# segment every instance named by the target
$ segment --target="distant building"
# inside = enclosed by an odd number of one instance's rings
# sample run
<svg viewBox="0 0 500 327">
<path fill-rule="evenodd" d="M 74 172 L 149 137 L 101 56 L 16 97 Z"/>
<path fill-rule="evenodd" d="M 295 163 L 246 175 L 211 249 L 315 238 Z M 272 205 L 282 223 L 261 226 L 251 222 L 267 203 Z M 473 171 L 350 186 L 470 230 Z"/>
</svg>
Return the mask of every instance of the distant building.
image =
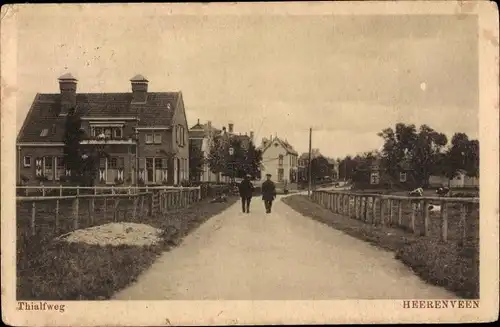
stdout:
<svg viewBox="0 0 500 327">
<path fill-rule="evenodd" d="M 276 136 L 273 139 L 272 135 L 269 139 L 263 138 L 259 148 L 262 152 L 261 176 L 264 176 L 269 173 L 274 181 L 281 182 L 288 182 L 293 183 L 297 182 L 298 175 L 298 154 L 291 144 L 289 144 L 287 140 L 284 140 Z"/>
<path fill-rule="evenodd" d="M 189 142 L 191 147 L 197 147 L 202 151 L 205 158 L 207 158 L 210 152 L 215 137 L 220 136 L 228 141 L 233 138 L 239 138 L 243 148 L 248 147 L 251 141 L 253 143 L 253 131 L 250 131 L 249 135 L 236 134 L 234 130 L 234 123 L 228 123 L 228 128 L 224 127 L 220 129 L 213 127 L 211 121 L 204 124 L 201 124 L 198 118 L 197 123 L 189 129 Z M 208 182 L 223 182 L 225 183 L 230 181 L 230 176 L 225 176 L 221 173 L 213 173 L 210 169 L 209 165 L 206 162 L 203 166 L 203 171 L 197 176 L 191 176 L 191 179 L 195 181 Z"/>
<path fill-rule="evenodd" d="M 151 185 L 158 184 L 177 185 L 188 178 L 189 162 L 187 123 L 182 92 L 148 92 L 148 80 L 140 74 L 130 79 L 132 92 L 112 93 L 77 93 L 77 80 L 70 74 L 65 74 L 59 78 L 60 93 L 36 95 L 17 138 L 17 178 L 19 183 L 31 185 L 40 183 L 57 184 L 73 173 L 63 165 L 63 155 L 65 124 L 68 113 L 73 109 L 81 117 L 83 138 L 81 143 L 83 148 L 99 146 L 108 154 L 108 158 L 101 158 L 95 184 L 124 184 L 133 185 L 137 182 Z"/>
<path fill-rule="evenodd" d="M 320 149 L 311 149 L 311 160 L 322 157 L 328 162 L 328 168 L 323 177 L 328 177 L 334 179 L 338 179 L 338 162 L 334 159 L 323 156 L 319 150 Z M 310 153 L 303 153 L 299 156 L 298 163 L 298 174 L 299 180 L 306 181 L 308 180 L 309 155 Z"/>
<path fill-rule="evenodd" d="M 462 170 L 458 170 L 456 175 L 453 179 L 449 179 L 445 176 L 431 175 L 429 178 L 429 186 L 432 187 L 448 186 L 452 188 L 460 188 L 475 187 L 479 187 L 479 178 L 475 177 L 467 176 L 466 171 Z"/>
</svg>

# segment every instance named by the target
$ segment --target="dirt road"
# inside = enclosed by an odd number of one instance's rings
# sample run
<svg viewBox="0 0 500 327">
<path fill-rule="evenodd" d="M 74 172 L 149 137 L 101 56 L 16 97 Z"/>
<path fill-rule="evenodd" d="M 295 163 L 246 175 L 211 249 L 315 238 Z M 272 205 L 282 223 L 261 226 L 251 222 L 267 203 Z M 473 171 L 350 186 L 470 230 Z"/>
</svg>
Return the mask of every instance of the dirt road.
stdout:
<svg viewBox="0 0 500 327">
<path fill-rule="evenodd" d="M 242 214 L 239 202 L 206 223 L 187 237 L 181 246 L 162 255 L 149 270 L 142 274 L 135 283 L 115 295 L 114 300 L 161 300 L 165 299 L 184 300 L 324 300 L 331 299 L 379 299 L 456 298 L 456 296 L 443 289 L 429 285 L 422 281 L 405 266 L 394 258 L 393 253 L 382 250 L 301 215 L 279 200 L 275 200 L 272 214 L 265 215 L 263 200 L 253 197 L 251 214 Z"/>
</svg>

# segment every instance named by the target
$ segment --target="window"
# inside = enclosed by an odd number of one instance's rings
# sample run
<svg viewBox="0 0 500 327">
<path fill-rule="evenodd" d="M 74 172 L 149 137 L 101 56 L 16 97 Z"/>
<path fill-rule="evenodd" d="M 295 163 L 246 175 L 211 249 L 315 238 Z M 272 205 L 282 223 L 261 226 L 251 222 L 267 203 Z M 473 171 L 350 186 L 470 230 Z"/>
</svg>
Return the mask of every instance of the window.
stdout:
<svg viewBox="0 0 500 327">
<path fill-rule="evenodd" d="M 145 140 L 146 139 L 145 143 L 148 144 L 152 144 L 153 142 L 153 134 L 146 134 Z"/>
<path fill-rule="evenodd" d="M 55 173 L 55 179 L 58 180 L 60 179 L 60 176 L 64 176 L 65 174 L 65 168 L 64 161 L 64 157 L 58 156 L 60 157 L 55 157 L 55 164 L 56 168 Z"/>
<path fill-rule="evenodd" d="M 46 128 L 42 130 L 40 134 L 41 137 L 44 137 L 48 135 L 48 128 L 47 130 Z"/>
<path fill-rule="evenodd" d="M 120 128 L 114 128 L 113 131 L 113 137 L 116 138 L 122 138 L 122 129 Z"/>
<path fill-rule="evenodd" d="M 118 163 L 118 158 L 114 157 L 113 157 L 109 159 L 108 169 L 117 169 Z"/>
<path fill-rule="evenodd" d="M 154 143 L 157 144 L 161 144 L 162 140 L 162 135 L 159 133 L 155 133 L 154 136 Z"/>
<path fill-rule="evenodd" d="M 400 172 L 400 182 L 406 182 L 407 180 L 407 173 L 405 172 Z"/>
<path fill-rule="evenodd" d="M 104 134 L 106 139 L 110 139 L 112 135 L 112 129 L 110 128 L 105 128 L 104 130 Z"/>
<path fill-rule="evenodd" d="M 279 155 L 279 165 L 283 165 L 283 155 Z"/>
<path fill-rule="evenodd" d="M 103 134 L 103 129 L 100 127 L 94 127 L 93 129 L 92 136 L 96 137 L 100 135 L 101 134 Z"/>
<path fill-rule="evenodd" d="M 52 157 L 44 157 L 44 165 L 45 169 L 52 169 L 53 167 Z"/>
<path fill-rule="evenodd" d="M 180 146 L 182 147 L 185 146 L 186 142 L 185 137 L 185 130 L 183 126 L 179 125 L 177 125 L 175 129 L 176 139 L 176 143 Z"/>
<path fill-rule="evenodd" d="M 163 162 L 161 158 L 155 158 L 154 165 L 155 165 L 155 169 L 161 169 L 162 167 Z"/>
<path fill-rule="evenodd" d="M 372 172 L 370 176 L 370 184 L 379 184 L 379 172 L 377 171 L 373 172 Z"/>
<path fill-rule="evenodd" d="M 279 168 L 278 171 L 278 182 L 282 182 L 284 177 L 284 172 L 283 168 Z"/>
<path fill-rule="evenodd" d="M 52 180 L 53 174 L 53 157 L 49 156 L 43 158 L 44 162 L 43 165 L 44 169 L 43 173 L 45 177 L 49 180 Z"/>
<path fill-rule="evenodd" d="M 24 156 L 23 161 L 23 166 L 26 167 L 31 167 L 31 156 Z"/>
</svg>

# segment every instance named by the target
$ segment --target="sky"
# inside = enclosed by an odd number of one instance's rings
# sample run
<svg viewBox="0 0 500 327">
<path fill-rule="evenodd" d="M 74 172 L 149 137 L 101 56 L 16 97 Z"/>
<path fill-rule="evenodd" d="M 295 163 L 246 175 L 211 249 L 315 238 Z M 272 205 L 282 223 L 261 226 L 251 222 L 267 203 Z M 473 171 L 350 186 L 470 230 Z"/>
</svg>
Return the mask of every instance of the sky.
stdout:
<svg viewBox="0 0 500 327">
<path fill-rule="evenodd" d="M 57 10 L 21 13 L 18 18 L 17 77 L 17 130 L 19 130 L 36 93 L 59 93 L 58 77 L 70 71 L 78 80 L 78 92 L 130 92 L 130 77 L 140 73 L 148 78 L 150 91 L 182 91 L 189 126 L 210 120 L 218 128 L 233 122 L 236 133 L 254 131 L 258 144 L 264 136 L 276 135 L 288 141 L 300 153 L 308 150 L 309 128 L 313 128 L 312 146 L 331 158 L 378 149 L 383 144 L 378 132 L 399 122 L 429 125 L 451 137 L 454 132 L 464 132 L 473 138 L 478 138 L 478 77 L 477 22 L 475 17 L 388 15 L 343 16 L 327 15 L 318 16 L 224 15 L 191 15 L 139 14 L 131 10 L 115 11 L 103 8 L 98 12 L 63 12 Z"/>
</svg>

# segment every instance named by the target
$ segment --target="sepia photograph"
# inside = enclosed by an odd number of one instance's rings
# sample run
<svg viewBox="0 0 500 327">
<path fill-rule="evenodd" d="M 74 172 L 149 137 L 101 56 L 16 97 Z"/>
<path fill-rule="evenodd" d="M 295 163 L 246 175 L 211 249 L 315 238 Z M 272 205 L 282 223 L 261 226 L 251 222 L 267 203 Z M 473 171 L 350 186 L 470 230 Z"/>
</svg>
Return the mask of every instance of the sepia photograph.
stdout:
<svg viewBox="0 0 500 327">
<path fill-rule="evenodd" d="M 343 2 L 279 3 L 2 5 L 1 54 L 2 202 L 2 320 L 15 326 L 184 325 L 343 323 L 464 322 L 494 321 L 498 316 L 498 134 L 498 7 L 489 1 L 454 2 Z"/>
</svg>

